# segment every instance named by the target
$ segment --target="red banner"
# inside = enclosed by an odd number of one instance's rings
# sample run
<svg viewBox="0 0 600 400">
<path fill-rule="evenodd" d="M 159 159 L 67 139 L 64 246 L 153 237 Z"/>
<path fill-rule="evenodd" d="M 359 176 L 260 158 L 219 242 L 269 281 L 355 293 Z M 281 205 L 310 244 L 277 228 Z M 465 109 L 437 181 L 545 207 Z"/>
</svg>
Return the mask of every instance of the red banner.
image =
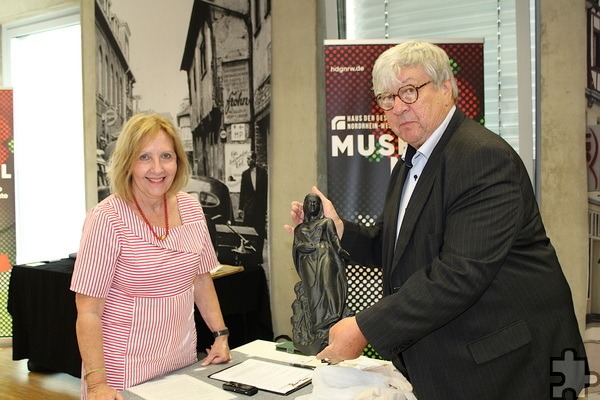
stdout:
<svg viewBox="0 0 600 400">
<path fill-rule="evenodd" d="M 4 272 L 10 270 L 10 260 L 14 261 L 16 256 L 15 235 L 15 213 L 14 178 L 13 174 L 14 166 L 13 115 L 13 91 L 10 89 L 0 89 L 0 272 Z"/>
</svg>

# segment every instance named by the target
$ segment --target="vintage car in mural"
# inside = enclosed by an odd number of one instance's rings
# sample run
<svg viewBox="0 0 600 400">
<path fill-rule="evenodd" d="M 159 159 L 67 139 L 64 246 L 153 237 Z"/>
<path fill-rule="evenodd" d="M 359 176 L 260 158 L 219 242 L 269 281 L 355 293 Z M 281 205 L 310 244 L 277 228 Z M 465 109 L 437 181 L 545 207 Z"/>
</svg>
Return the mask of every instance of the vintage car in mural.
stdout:
<svg viewBox="0 0 600 400">
<path fill-rule="evenodd" d="M 181 190 L 187 193 L 198 199 L 203 208 L 206 217 L 215 224 L 226 224 L 234 220 L 232 204 L 230 193 L 228 187 L 222 182 L 216 178 L 201 176 L 193 176 L 189 178 L 187 185 Z"/>
<path fill-rule="evenodd" d="M 237 225 L 234 216 L 230 192 L 226 184 L 216 178 L 201 176 L 192 176 L 182 191 L 186 192 L 199 200 L 205 213 L 210 234 L 220 262 L 225 264 L 238 265 L 246 263 L 259 264 L 262 257 L 256 253 L 256 242 L 258 238 L 256 231 L 251 227 Z"/>
</svg>

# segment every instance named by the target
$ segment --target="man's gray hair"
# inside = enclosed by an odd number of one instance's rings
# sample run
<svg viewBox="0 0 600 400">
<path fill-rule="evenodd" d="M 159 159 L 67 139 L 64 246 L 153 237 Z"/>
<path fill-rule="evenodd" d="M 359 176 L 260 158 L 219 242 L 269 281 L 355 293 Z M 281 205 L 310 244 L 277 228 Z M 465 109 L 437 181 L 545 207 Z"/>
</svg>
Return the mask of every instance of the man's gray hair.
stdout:
<svg viewBox="0 0 600 400">
<path fill-rule="evenodd" d="M 373 90 L 375 95 L 388 91 L 392 88 L 398 86 L 398 77 L 403 67 L 411 67 L 420 66 L 428 74 L 436 88 L 440 89 L 445 81 L 449 79 L 452 83 L 453 97 L 454 101 L 458 96 L 458 88 L 453 74 L 448 55 L 443 49 L 436 45 L 425 41 L 413 41 L 415 40 L 401 43 L 385 51 L 379 56 L 374 65 L 372 75 Z"/>
</svg>

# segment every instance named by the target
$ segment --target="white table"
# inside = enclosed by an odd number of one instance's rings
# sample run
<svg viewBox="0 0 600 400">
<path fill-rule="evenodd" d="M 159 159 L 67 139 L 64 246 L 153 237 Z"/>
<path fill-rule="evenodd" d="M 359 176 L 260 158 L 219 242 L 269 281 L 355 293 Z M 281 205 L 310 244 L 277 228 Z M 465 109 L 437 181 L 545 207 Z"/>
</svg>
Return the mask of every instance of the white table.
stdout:
<svg viewBox="0 0 600 400">
<path fill-rule="evenodd" d="M 250 358 L 262 359 L 274 362 L 287 364 L 292 363 L 308 363 L 312 365 L 319 365 L 315 357 L 288 353 L 276 350 L 274 342 L 257 340 L 232 350 L 232 359 L 229 364 L 219 364 L 202 367 L 200 362 L 174 372 L 166 376 L 157 378 L 150 381 L 151 385 L 161 385 L 150 389 L 146 383 L 122 392 L 125 400 L 144 400 L 149 399 L 131 392 L 144 387 L 155 394 L 157 391 L 167 387 L 173 393 L 185 392 L 190 385 L 198 385 L 197 389 L 191 387 L 190 392 L 179 399 L 212 399 L 223 394 L 230 394 L 236 398 L 257 400 L 286 399 L 294 399 L 299 396 L 312 393 L 312 385 L 307 386 L 286 396 L 276 394 L 260 390 L 256 395 L 250 397 L 240 394 L 222 391 L 222 382 L 208 377 L 212 374 L 222 370 L 229 365 L 236 364 Z M 362 356 L 354 360 L 345 361 L 342 365 L 371 365 L 389 363 L 385 361 L 375 360 Z M 207 384 L 217 389 L 222 393 L 207 394 L 206 391 L 215 389 L 209 388 L 205 385 Z M 190 378 L 197 380 L 199 382 L 194 381 Z"/>
</svg>

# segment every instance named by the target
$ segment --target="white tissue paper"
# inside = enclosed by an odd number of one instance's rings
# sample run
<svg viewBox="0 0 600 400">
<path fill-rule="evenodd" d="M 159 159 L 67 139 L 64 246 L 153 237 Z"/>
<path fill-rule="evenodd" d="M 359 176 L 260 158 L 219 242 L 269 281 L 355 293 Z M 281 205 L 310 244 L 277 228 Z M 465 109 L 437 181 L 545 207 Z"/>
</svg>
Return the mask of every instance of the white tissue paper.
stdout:
<svg viewBox="0 0 600 400">
<path fill-rule="evenodd" d="M 300 396 L 295 400 L 369 400 L 373 399 L 380 400 L 417 400 L 412 391 L 412 386 L 404 376 L 391 365 L 387 364 L 358 369 L 339 366 L 329 366 L 317 367 L 314 371 L 312 381 L 313 390 L 311 394 Z"/>
</svg>

